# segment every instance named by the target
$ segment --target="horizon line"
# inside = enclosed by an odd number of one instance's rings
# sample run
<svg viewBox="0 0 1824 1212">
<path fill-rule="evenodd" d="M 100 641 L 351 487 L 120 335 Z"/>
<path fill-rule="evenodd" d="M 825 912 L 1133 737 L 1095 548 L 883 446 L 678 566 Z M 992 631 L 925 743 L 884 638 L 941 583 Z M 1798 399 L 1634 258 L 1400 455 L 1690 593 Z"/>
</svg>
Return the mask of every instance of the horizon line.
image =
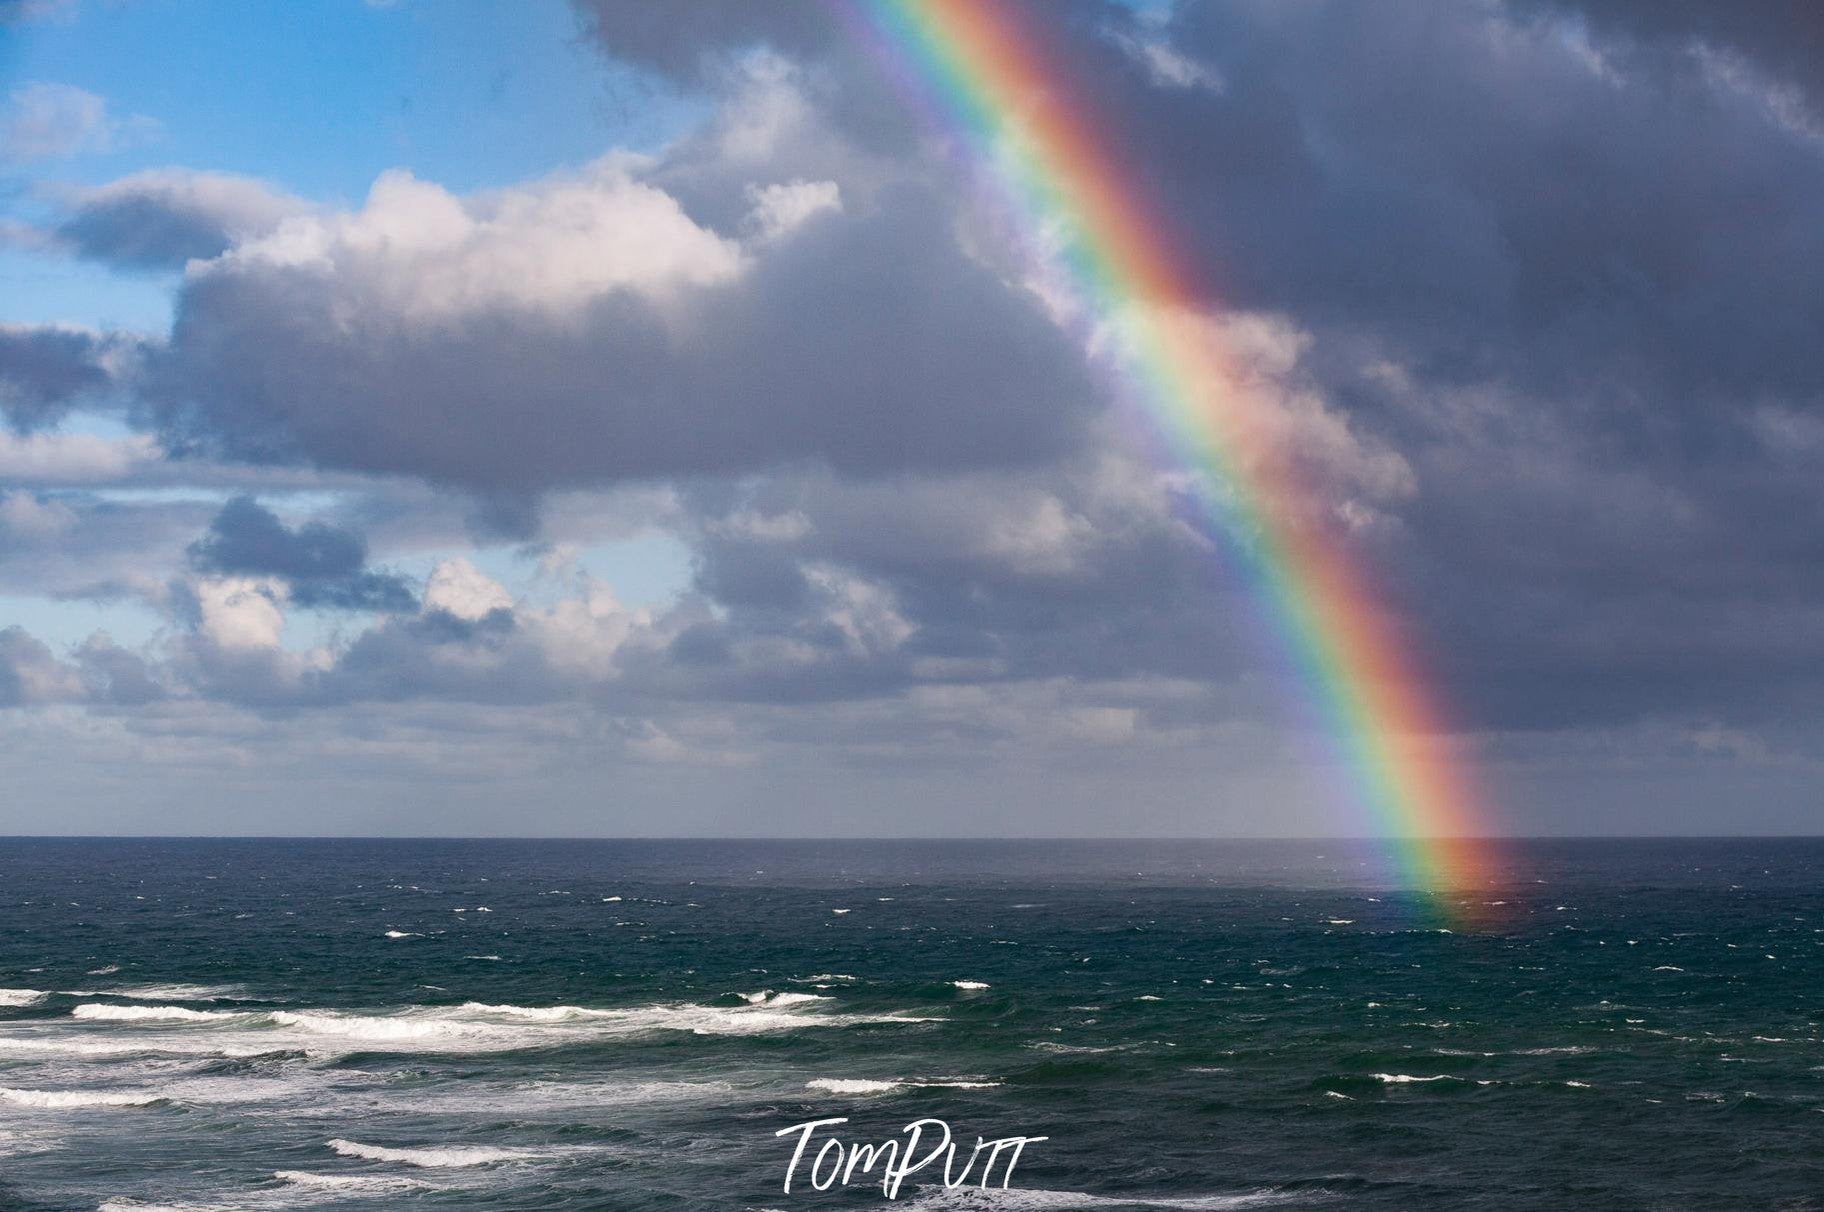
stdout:
<svg viewBox="0 0 1824 1212">
<path fill-rule="evenodd" d="M 561 841 L 672 842 L 969 842 L 1283 842 L 1351 844 L 1396 841 L 1490 841 L 1513 842 L 1581 841 L 1824 841 L 1824 833 L 1509 834 L 1477 835 L 1175 835 L 758 835 L 531 834 L 278 834 L 254 833 L 193 834 L 82 834 L 0 833 L 0 841 Z"/>
</svg>

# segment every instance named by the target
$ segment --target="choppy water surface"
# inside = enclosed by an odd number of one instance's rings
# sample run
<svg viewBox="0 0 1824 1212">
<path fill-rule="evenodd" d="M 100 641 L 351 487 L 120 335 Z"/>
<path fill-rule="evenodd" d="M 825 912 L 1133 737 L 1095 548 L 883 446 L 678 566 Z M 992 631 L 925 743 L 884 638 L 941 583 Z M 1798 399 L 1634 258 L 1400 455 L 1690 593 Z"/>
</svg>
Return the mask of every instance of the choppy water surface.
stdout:
<svg viewBox="0 0 1824 1212">
<path fill-rule="evenodd" d="M 1375 861 L 1340 843 L 793 843 L 13 840 L 0 848 L 0 1209 L 205 1208 L 775 1209 L 883 1206 L 879 1186 L 780 1193 L 789 1148 L 774 1131 L 814 1117 L 849 1116 L 845 1137 L 880 1141 L 921 1116 L 942 1116 L 961 1137 L 1036 1135 L 1007 1191 L 947 1191 L 914 1174 L 897 1202 L 919 1208 L 1808 1208 L 1824 1206 L 1824 844 L 1813 842 L 1577 842 L 1517 847 L 1478 902 L 1480 926 L 1437 917 L 1374 878 Z"/>
</svg>

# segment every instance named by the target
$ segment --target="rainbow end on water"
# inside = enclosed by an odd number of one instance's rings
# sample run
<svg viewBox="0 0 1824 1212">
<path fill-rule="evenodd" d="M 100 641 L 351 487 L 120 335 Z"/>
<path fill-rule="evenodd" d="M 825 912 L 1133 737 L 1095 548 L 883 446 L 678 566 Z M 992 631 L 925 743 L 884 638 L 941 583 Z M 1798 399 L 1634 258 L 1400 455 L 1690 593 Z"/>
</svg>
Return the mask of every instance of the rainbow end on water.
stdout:
<svg viewBox="0 0 1824 1212">
<path fill-rule="evenodd" d="M 1054 52 L 1043 11 L 1008 0 L 835 0 L 835 11 L 934 132 L 967 152 L 1030 249 L 1049 298 L 1065 300 L 1088 334 L 1118 332 L 1104 371 L 1175 467 L 1195 473 L 1210 523 L 1225 536 L 1348 779 L 1350 806 L 1385 844 L 1396 881 L 1421 893 L 1445 917 L 1474 922 L 1480 893 L 1498 865 L 1482 805 L 1429 678 L 1344 539 L 1323 519 L 1314 493 L 1210 326 L 1214 294 L 1192 269 L 1197 259 L 1174 238 L 1169 216 L 1153 203 L 1063 57 Z"/>
</svg>

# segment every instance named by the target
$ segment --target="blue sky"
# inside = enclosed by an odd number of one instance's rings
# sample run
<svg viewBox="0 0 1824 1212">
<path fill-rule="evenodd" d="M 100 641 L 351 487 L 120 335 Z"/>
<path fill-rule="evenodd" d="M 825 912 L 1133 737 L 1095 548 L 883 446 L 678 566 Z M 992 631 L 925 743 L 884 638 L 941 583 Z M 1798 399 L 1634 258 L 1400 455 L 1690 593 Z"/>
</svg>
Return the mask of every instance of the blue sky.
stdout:
<svg viewBox="0 0 1824 1212">
<path fill-rule="evenodd" d="M 652 81 L 610 70 L 580 36 L 575 12 L 564 0 L 372 4 L 359 0 L 272 6 L 220 0 L 139 0 L 75 5 L 62 16 L 0 29 L 0 75 L 14 87 L 38 81 L 74 86 L 105 98 L 117 119 L 146 118 L 155 126 L 116 150 L 61 157 L 10 177 L 11 212 L 28 216 L 41 211 L 33 192 L 61 185 L 99 185 L 134 171 L 174 165 L 253 175 L 305 197 L 343 205 L 358 204 L 379 172 L 399 166 L 462 191 L 496 187 L 590 160 L 612 147 L 650 149 L 678 132 L 693 108 Z M 140 328 L 168 323 L 170 292 L 160 283 L 110 273 L 100 266 L 9 250 L 0 254 L 0 319 L 36 323 L 59 321 Z"/>
</svg>

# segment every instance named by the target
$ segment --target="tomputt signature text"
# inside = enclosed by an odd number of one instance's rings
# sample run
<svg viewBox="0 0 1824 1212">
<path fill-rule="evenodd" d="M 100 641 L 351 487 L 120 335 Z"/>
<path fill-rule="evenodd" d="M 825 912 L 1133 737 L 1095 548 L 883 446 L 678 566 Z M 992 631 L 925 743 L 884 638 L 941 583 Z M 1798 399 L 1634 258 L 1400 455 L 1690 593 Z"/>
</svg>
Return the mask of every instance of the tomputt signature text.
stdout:
<svg viewBox="0 0 1824 1212">
<path fill-rule="evenodd" d="M 828 1134 L 813 1154 L 803 1175 L 815 1190 L 824 1191 L 839 1183 L 846 1187 L 859 1176 L 865 1182 L 879 1181 L 884 1197 L 895 1200 L 906 1177 L 943 1159 L 943 1186 L 953 1189 L 967 1184 L 984 1150 L 988 1151 L 977 1181 L 979 1186 L 987 1189 L 1001 1163 L 999 1187 L 1008 1187 L 1025 1146 L 1050 1139 L 1045 1136 L 1012 1136 L 988 1141 L 979 1137 L 960 1173 L 952 1174 L 959 1153 L 948 1125 L 942 1119 L 924 1118 L 908 1124 L 901 1130 L 904 1140 L 890 1138 L 877 1144 L 848 1143 Z M 844 1117 L 807 1121 L 779 1130 L 774 1136 L 798 1135 L 786 1172 L 783 1190 L 789 1194 L 818 1130 L 849 1122 Z"/>
</svg>

